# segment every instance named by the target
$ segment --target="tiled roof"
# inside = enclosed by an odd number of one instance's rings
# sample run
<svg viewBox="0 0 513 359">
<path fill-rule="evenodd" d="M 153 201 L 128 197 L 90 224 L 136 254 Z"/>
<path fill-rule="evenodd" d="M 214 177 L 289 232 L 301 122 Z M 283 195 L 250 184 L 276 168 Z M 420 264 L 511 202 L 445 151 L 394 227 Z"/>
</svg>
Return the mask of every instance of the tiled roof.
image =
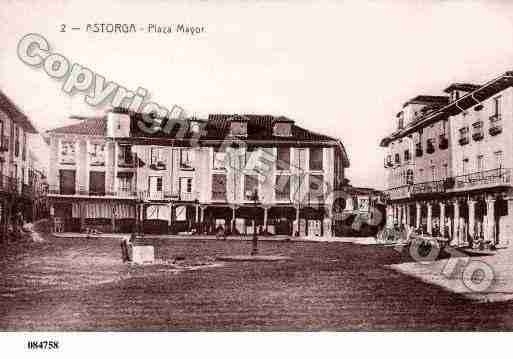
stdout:
<svg viewBox="0 0 513 359">
<path fill-rule="evenodd" d="M 449 93 L 453 90 L 460 90 L 464 91 L 469 92 L 473 91 L 482 86 L 480 85 L 468 83 L 454 83 L 450 85 L 444 90 L 445 93 Z"/>
<path fill-rule="evenodd" d="M 307 130 L 292 123 L 291 128 L 292 136 L 288 137 L 276 136 L 273 135 L 273 125 L 276 121 L 293 122 L 285 117 L 277 117 L 270 115 L 259 115 L 249 114 L 241 117 L 247 119 L 248 129 L 248 135 L 243 139 L 250 141 L 267 141 L 270 143 L 291 142 L 331 142 L 335 146 L 340 147 L 345 167 L 349 166 L 347 154 L 341 141 L 331 137 Z M 79 123 L 46 131 L 50 134 L 74 134 L 98 136 L 106 136 L 106 125 L 107 121 L 106 117 L 86 119 Z M 199 140 L 208 140 L 221 141 L 228 137 L 230 126 L 230 119 L 239 115 L 223 114 L 209 115 L 208 120 L 195 119 L 193 120 L 206 123 L 203 134 Z M 173 129 L 168 133 L 161 131 L 151 134 L 141 130 L 138 123 L 142 119 L 141 114 L 135 113 L 131 113 L 131 123 L 130 127 L 131 140 L 143 139 L 145 141 L 157 144 L 168 140 L 174 140 L 177 136 L 179 126 L 175 125 Z M 188 131 L 179 138 L 186 141 L 192 137 L 192 133 Z M 162 127 L 166 127 L 166 120 L 163 120 Z"/>
<path fill-rule="evenodd" d="M 33 125 L 27 117 L 2 91 L 0 91 L 0 109 L 4 111 L 8 115 L 10 119 L 14 121 L 19 125 L 27 132 L 33 133 L 37 133 L 37 131 Z"/>
<path fill-rule="evenodd" d="M 419 95 L 409 100 L 403 104 L 403 107 L 407 106 L 408 104 L 415 103 L 429 104 L 430 103 L 438 103 L 447 104 L 449 100 L 447 96 L 443 96 L 423 95 Z"/>
<path fill-rule="evenodd" d="M 303 128 L 294 124 L 291 125 L 292 136 L 288 137 L 276 136 L 273 135 L 273 124 L 277 121 L 293 122 L 289 119 L 284 117 L 277 117 L 270 115 L 258 115 L 250 114 L 240 116 L 241 120 L 246 120 L 248 128 L 246 140 L 261 141 L 284 142 L 292 140 L 295 141 L 338 141 L 334 138 L 313 132 Z M 212 114 L 208 116 L 208 120 L 199 120 L 206 123 L 201 140 L 223 140 L 228 137 L 230 129 L 230 120 L 240 115 L 226 114 Z M 136 137 L 168 139 L 174 139 L 179 129 L 178 125 L 168 133 L 160 131 L 153 134 L 149 134 L 139 128 L 138 122 L 141 118 L 139 114 L 132 115 L 131 128 L 131 136 Z M 181 137 L 186 139 L 192 135 L 189 133 Z M 162 127 L 166 127 L 166 121 L 164 118 Z"/>
<path fill-rule="evenodd" d="M 449 103 L 442 107 L 433 111 L 429 111 L 403 129 L 399 130 L 384 138 L 380 142 L 380 146 L 385 147 L 392 141 L 407 135 L 442 118 L 446 118 L 449 116 L 454 116 L 474 106 L 479 105 L 485 100 L 509 87 L 513 87 L 513 71 L 508 71 L 498 77 L 487 82 L 471 92 L 466 94 L 458 99 Z M 471 84 L 465 84 L 467 85 L 476 86 Z"/>
<path fill-rule="evenodd" d="M 83 120 L 79 123 L 74 124 L 54 129 L 47 131 L 49 133 L 70 134 L 74 134 L 96 136 L 105 136 L 106 132 L 106 117 L 100 117 L 96 118 L 90 118 Z"/>
</svg>

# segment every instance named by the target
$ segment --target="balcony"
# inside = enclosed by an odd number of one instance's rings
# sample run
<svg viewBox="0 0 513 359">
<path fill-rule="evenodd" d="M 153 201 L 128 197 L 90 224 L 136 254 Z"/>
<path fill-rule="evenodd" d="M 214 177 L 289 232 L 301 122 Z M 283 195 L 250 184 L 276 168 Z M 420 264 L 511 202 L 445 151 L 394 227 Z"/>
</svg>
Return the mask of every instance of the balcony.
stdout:
<svg viewBox="0 0 513 359">
<path fill-rule="evenodd" d="M 415 184 L 411 186 L 411 195 L 427 194 L 440 193 L 445 192 L 445 185 L 444 187 L 445 180 L 440 180 L 436 181 L 432 181 L 420 183 Z"/>
<path fill-rule="evenodd" d="M 133 198 L 137 196 L 137 192 L 132 190 L 128 188 L 121 188 L 113 194 L 117 197 L 132 198 Z"/>
<path fill-rule="evenodd" d="M 467 137 L 463 137 L 458 140 L 460 141 L 458 141 L 461 146 L 463 146 L 469 143 L 469 138 Z"/>
<path fill-rule="evenodd" d="M 492 169 L 492 170 L 477 172 L 465 175 L 455 177 L 455 183 L 454 190 L 470 190 L 502 186 L 509 187 L 512 185 L 511 176 L 511 169 L 502 168 Z"/>
<path fill-rule="evenodd" d="M 439 149 L 444 150 L 448 148 L 448 140 L 446 136 L 444 135 L 440 135 L 439 138 Z"/>
<path fill-rule="evenodd" d="M 390 189 L 384 191 L 386 197 L 391 200 L 396 200 L 401 199 L 408 198 L 411 196 L 410 189 L 411 186 L 406 185 L 404 186 L 398 187 Z"/>
<path fill-rule="evenodd" d="M 131 168 L 134 166 L 134 162 L 132 157 L 127 157 L 129 158 L 124 157 L 118 159 L 118 167 L 125 168 Z"/>
<path fill-rule="evenodd" d="M 166 166 L 164 162 L 162 161 L 157 161 L 156 163 L 152 163 L 150 166 L 151 169 L 156 170 L 165 170 L 166 168 Z"/>
<path fill-rule="evenodd" d="M 498 124 L 494 125 L 489 128 L 489 134 L 492 136 L 494 136 L 501 133 L 502 131 L 502 125 Z"/>
<path fill-rule="evenodd" d="M 484 135 L 482 131 L 478 132 L 476 132 L 472 134 L 472 137 L 474 141 L 481 141 L 484 137 Z"/>
<path fill-rule="evenodd" d="M 193 193 L 182 192 L 181 194 L 180 192 L 179 200 L 182 201 L 193 201 L 195 199 Z"/>
</svg>

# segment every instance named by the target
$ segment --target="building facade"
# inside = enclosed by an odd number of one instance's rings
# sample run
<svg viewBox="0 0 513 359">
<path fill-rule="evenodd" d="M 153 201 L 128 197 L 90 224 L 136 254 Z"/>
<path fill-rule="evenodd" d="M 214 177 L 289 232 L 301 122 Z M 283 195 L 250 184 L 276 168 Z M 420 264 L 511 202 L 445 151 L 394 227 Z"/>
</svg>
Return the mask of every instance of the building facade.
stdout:
<svg viewBox="0 0 513 359">
<path fill-rule="evenodd" d="M 145 233 L 214 233 L 220 230 L 229 233 L 251 234 L 255 228 L 259 233 L 295 235 L 331 235 L 333 204 L 336 199 L 333 193 L 343 184 L 344 170 L 349 164 L 343 144 L 338 140 L 303 129 L 287 118 L 259 115 L 210 115 L 207 120 L 193 118 L 177 122 L 159 118 L 162 127 L 147 129 L 142 115 L 117 108 L 100 118 L 87 119 L 81 123 L 48 131 L 51 149 L 49 174 L 50 198 L 53 215 L 66 231 L 79 231 L 90 228 L 108 232 L 132 232 L 137 217 L 142 220 Z"/>
<path fill-rule="evenodd" d="M 433 235 L 440 235 L 450 238 L 453 245 L 465 245 L 480 240 L 497 245 L 507 245 L 510 236 L 513 232 L 513 204 L 511 172 L 513 165 L 513 72 L 508 72 L 482 85 L 455 83 L 445 89 L 446 96 L 417 96 L 403 105 L 403 109 L 397 116 L 397 129 L 381 141 L 381 146 L 386 148 L 384 167 L 387 173 L 387 226 L 413 227 Z"/>
<path fill-rule="evenodd" d="M 11 226 L 16 215 L 21 213 L 26 221 L 36 220 L 35 215 L 44 216 L 44 211 L 34 211 L 34 203 L 42 200 L 46 194 L 46 188 L 43 169 L 38 166 L 37 157 L 30 150 L 30 145 L 37 131 L 27 117 L 5 94 L 0 91 L 0 205 L 1 229 L 2 237 L 5 238 L 7 231 Z"/>
</svg>

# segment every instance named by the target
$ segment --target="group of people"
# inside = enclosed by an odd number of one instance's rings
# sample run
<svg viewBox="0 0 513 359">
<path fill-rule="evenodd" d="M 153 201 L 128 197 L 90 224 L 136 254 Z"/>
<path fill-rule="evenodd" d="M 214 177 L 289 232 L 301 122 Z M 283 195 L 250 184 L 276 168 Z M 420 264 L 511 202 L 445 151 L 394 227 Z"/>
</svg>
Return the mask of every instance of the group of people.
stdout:
<svg viewBox="0 0 513 359">
<path fill-rule="evenodd" d="M 454 245 L 467 245 L 472 248 L 482 248 L 488 246 L 493 247 L 495 241 L 492 240 L 489 244 L 485 239 L 485 234 L 489 233 L 488 238 L 495 238 L 496 235 L 494 226 L 488 225 L 487 218 L 485 217 L 483 222 L 477 221 L 476 220 L 474 228 L 471 229 L 466 221 L 462 218 L 460 218 L 456 235 L 453 232 L 453 223 L 450 218 L 446 218 L 444 225 L 441 228 L 437 221 L 434 221 L 431 233 L 428 233 L 427 224 L 423 223 L 419 228 L 410 227 L 403 224 L 395 223 L 393 228 L 395 232 L 400 233 L 399 237 L 402 237 L 408 240 L 411 233 L 419 235 L 427 235 L 435 237 L 442 237 L 447 238 L 450 243 Z"/>
</svg>

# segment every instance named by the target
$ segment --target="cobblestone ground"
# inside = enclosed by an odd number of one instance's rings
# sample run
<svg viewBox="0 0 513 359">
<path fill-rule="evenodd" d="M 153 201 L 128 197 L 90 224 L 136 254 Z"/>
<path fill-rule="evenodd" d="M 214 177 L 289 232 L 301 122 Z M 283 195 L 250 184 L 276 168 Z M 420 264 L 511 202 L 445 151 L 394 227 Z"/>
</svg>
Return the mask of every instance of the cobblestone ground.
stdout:
<svg viewBox="0 0 513 359">
<path fill-rule="evenodd" d="M 259 243 L 261 254 L 279 254 L 293 257 L 289 262 L 230 262 L 217 267 L 185 271 L 170 271 L 164 266 L 131 268 L 121 262 L 119 242 L 112 239 L 66 239 L 49 237 L 45 242 L 4 248 L 0 261 L 0 329 L 8 330 L 236 330 L 472 330 L 513 329 L 513 307 L 511 302 L 493 303 L 478 303 L 390 269 L 389 265 L 412 261 L 391 248 L 344 243 L 264 242 Z M 175 239 L 157 241 L 158 257 L 166 259 L 183 256 L 188 260 L 201 260 L 219 255 L 249 254 L 251 247 L 250 241 L 230 241 Z"/>
</svg>

